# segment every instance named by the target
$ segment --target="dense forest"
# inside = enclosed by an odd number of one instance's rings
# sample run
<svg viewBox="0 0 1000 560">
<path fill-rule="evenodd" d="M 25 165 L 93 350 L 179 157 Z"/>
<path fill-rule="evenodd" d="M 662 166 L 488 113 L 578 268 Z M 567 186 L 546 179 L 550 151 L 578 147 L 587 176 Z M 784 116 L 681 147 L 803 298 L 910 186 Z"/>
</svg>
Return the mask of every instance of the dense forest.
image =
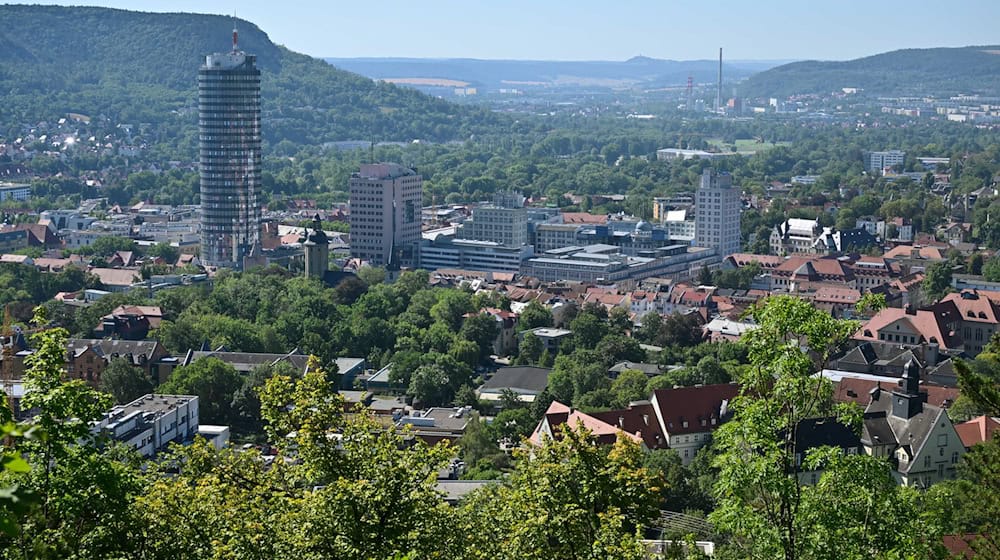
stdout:
<svg viewBox="0 0 1000 560">
<path fill-rule="evenodd" d="M 1000 57 L 996 46 L 971 46 L 956 48 L 904 49 L 848 61 L 805 61 L 790 63 L 753 75 L 740 86 L 741 95 L 752 98 L 784 97 L 800 94 L 827 94 L 848 87 L 863 88 L 867 94 L 890 96 L 934 95 L 940 97 L 963 94 L 995 96 L 1000 92 Z"/>
<path fill-rule="evenodd" d="M 160 134 L 169 137 L 196 126 L 196 77 L 206 54 L 229 50 L 233 19 L 225 16 L 188 14 L 156 14 L 86 7 L 0 5 L 0 90 L 4 98 L 0 120 L 8 125 L 58 119 L 70 112 L 109 117 L 114 123 L 152 123 L 165 125 Z M 286 140 L 301 144 L 356 139 L 452 141 L 501 124 L 501 118 L 481 109 L 457 106 L 416 92 L 341 71 L 320 60 L 296 53 L 271 42 L 267 35 L 251 22 L 236 20 L 242 49 L 257 56 L 262 75 L 264 139 L 271 144 Z"/>
</svg>

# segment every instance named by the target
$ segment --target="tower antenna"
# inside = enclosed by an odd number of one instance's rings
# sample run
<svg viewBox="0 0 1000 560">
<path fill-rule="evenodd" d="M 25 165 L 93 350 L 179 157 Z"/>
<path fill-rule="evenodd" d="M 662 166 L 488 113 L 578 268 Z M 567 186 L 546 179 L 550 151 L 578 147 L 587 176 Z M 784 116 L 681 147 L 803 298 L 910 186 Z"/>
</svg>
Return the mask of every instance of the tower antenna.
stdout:
<svg viewBox="0 0 1000 560">
<path fill-rule="evenodd" d="M 236 13 L 234 9 L 233 20 L 233 27 L 232 36 L 233 50 L 234 52 L 238 51 L 238 35 Z"/>
</svg>

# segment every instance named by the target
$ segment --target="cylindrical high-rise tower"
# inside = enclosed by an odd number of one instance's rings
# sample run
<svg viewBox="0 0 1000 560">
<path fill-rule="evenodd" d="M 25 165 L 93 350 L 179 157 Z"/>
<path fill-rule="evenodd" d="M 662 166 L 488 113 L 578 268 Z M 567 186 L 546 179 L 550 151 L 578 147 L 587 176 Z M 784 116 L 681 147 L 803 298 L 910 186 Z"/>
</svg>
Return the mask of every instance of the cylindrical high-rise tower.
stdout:
<svg viewBox="0 0 1000 560">
<path fill-rule="evenodd" d="M 201 237 L 201 260 L 205 265 L 238 268 L 242 267 L 243 259 L 257 246 L 259 250 L 261 211 L 259 201 L 261 182 L 260 72 L 256 66 L 256 57 L 238 49 L 234 29 L 232 52 L 208 55 L 198 74 L 199 99 Z"/>
</svg>

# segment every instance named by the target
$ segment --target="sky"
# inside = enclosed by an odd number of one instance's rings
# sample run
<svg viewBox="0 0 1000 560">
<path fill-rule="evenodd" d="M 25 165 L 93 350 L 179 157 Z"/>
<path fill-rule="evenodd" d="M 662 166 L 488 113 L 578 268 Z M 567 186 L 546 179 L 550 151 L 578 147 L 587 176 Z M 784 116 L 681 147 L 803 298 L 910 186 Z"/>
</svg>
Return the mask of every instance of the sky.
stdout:
<svg viewBox="0 0 1000 560">
<path fill-rule="evenodd" d="M 903 48 L 1000 44 L 1000 0 L 780 0 L 285 0 L 248 0 L 221 2 L 214 0 L 89 0 L 61 1 L 31 0 L 35 4 L 80 4 L 159 12 L 164 11 L 233 14 L 257 24 L 275 42 L 314 57 L 387 57 L 564 60 L 624 60 L 636 55 L 679 60 L 716 58 L 720 46 L 729 60 L 846 60 Z"/>
</svg>

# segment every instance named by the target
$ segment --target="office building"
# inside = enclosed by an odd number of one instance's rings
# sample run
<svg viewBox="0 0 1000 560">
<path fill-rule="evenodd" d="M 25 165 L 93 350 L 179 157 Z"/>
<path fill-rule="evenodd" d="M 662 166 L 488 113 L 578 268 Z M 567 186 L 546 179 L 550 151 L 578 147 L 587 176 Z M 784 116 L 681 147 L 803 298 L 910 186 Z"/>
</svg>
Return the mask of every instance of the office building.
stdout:
<svg viewBox="0 0 1000 560">
<path fill-rule="evenodd" d="M 242 269 L 244 258 L 259 249 L 261 210 L 260 206 L 261 170 L 260 72 L 256 65 L 256 57 L 239 50 L 236 33 L 234 29 L 232 52 L 208 54 L 198 76 L 199 101 L 201 236 L 201 261 L 207 265 Z"/>
<path fill-rule="evenodd" d="M 514 192 L 496 193 L 493 204 L 478 207 L 473 210 L 472 218 L 464 223 L 458 234 L 462 239 L 493 242 L 508 247 L 520 247 L 528 244 L 528 215 L 524 203 L 525 199 L 520 193 Z"/>
<path fill-rule="evenodd" d="M 24 201 L 31 198 L 31 187 L 27 184 L 20 184 L 0 183 L 0 202 L 8 200 L 20 201 Z"/>
<path fill-rule="evenodd" d="M 870 172 L 876 171 L 882 172 L 887 168 L 891 167 L 897 170 L 901 170 L 905 160 L 905 152 L 898 150 L 891 150 L 889 151 L 881 151 L 865 152 L 864 157 L 865 169 Z"/>
<path fill-rule="evenodd" d="M 620 253 L 620 248 L 612 245 L 599 244 L 582 247 L 568 247 L 552 250 L 525 261 L 520 273 L 545 282 L 564 281 L 574 281 L 597 284 L 609 284 L 627 281 L 635 281 L 651 277 L 669 278 L 677 280 L 687 279 L 698 273 L 702 267 L 713 267 L 718 264 L 719 258 L 712 249 L 677 245 L 639 252 L 638 256 L 631 256 Z"/>
<path fill-rule="evenodd" d="M 421 233 L 422 177 L 413 170 L 394 163 L 361 164 L 359 172 L 352 174 L 350 181 L 350 256 L 365 261 L 372 265 L 393 268 L 413 266 L 417 260 Z"/>
<path fill-rule="evenodd" d="M 732 185 L 732 177 L 727 173 L 717 173 L 709 168 L 703 172 L 700 186 L 696 193 L 695 236 L 695 245 L 699 247 L 714 248 L 721 259 L 740 250 L 740 222 L 741 210 L 740 189 Z"/>
<path fill-rule="evenodd" d="M 425 270 L 452 269 L 491 272 L 518 272 L 525 260 L 533 256 L 532 246 L 528 245 L 510 246 L 490 241 L 456 238 L 453 227 L 444 229 L 425 232 L 419 247 L 418 267 Z"/>
</svg>

